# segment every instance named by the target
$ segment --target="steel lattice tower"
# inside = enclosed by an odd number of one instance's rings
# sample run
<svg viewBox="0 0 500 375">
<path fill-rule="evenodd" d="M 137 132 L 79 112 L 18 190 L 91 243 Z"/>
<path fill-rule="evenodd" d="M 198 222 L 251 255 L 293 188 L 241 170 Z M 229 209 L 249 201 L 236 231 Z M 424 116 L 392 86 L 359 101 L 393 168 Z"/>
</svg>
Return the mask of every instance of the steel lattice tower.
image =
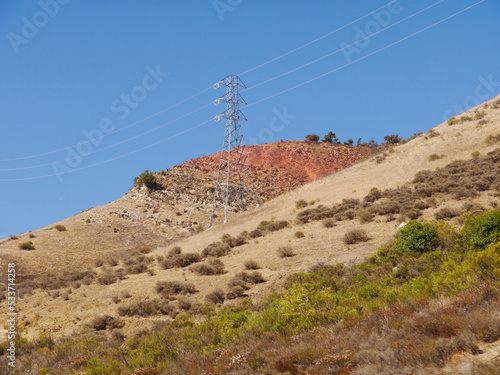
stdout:
<svg viewBox="0 0 500 375">
<path fill-rule="evenodd" d="M 222 101 L 227 103 L 227 110 L 222 114 L 217 116 L 217 120 L 225 117 L 226 123 L 224 139 L 221 154 L 210 222 L 211 226 L 214 216 L 215 210 L 220 202 L 224 206 L 224 222 L 228 222 L 228 211 L 232 210 L 237 211 L 240 209 L 244 211 L 251 200 L 259 207 L 259 203 L 248 158 L 241 128 L 241 121 L 248 121 L 238 107 L 241 104 L 247 104 L 239 93 L 239 87 L 246 88 L 238 76 L 230 75 L 213 86 L 218 89 L 221 85 L 226 86 L 226 94 L 222 97 L 215 101 L 217 105 Z"/>
</svg>

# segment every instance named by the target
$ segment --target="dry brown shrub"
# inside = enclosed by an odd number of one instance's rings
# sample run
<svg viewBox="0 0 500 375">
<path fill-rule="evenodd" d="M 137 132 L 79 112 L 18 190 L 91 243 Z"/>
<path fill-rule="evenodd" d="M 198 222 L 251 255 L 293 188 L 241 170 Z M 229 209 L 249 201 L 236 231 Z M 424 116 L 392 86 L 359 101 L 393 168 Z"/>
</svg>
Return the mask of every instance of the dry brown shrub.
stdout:
<svg viewBox="0 0 500 375">
<path fill-rule="evenodd" d="M 177 246 L 174 246 L 173 248 L 169 250 L 167 255 L 170 257 L 172 257 L 178 255 L 182 253 L 182 251 L 181 247 Z"/>
<path fill-rule="evenodd" d="M 485 143 L 488 145 L 493 145 L 500 141 L 500 133 L 498 134 L 491 134 L 485 139 Z"/>
<path fill-rule="evenodd" d="M 256 261 L 252 260 L 247 260 L 244 264 L 245 269 L 249 270 L 253 270 L 260 269 L 260 267 L 258 263 Z"/>
<path fill-rule="evenodd" d="M 219 289 L 210 293 L 205 296 L 205 300 L 209 303 L 217 304 L 221 304 L 224 302 L 225 298 L 225 293 L 220 289 Z"/>
<path fill-rule="evenodd" d="M 190 270 L 200 275 L 217 275 L 225 273 L 223 262 L 217 258 L 213 258 L 215 259 L 210 259 L 206 262 L 194 264 L 195 265 L 190 266 Z"/>
<path fill-rule="evenodd" d="M 305 237 L 305 234 L 301 231 L 297 231 L 296 233 L 295 231 L 294 237 L 298 239 Z"/>
<path fill-rule="evenodd" d="M 19 248 L 22 250 L 35 250 L 35 247 L 32 241 L 29 241 L 19 244 Z"/>
<path fill-rule="evenodd" d="M 199 254 L 193 253 L 184 253 L 186 254 L 181 254 L 170 257 L 164 260 L 160 265 L 165 269 L 170 269 L 176 267 L 183 268 L 181 267 L 186 267 L 194 263 L 199 262 L 201 258 Z"/>
<path fill-rule="evenodd" d="M 370 239 L 366 231 L 362 229 L 352 229 L 345 234 L 343 238 L 343 242 L 346 244 L 355 244 L 361 242 L 365 242 L 369 240 Z"/>
<path fill-rule="evenodd" d="M 431 154 L 430 156 L 429 154 L 428 161 L 430 162 L 435 161 L 444 157 L 444 156 L 442 153 L 441 155 L 435 154 Z"/>
<path fill-rule="evenodd" d="M 196 288 L 195 288 L 194 284 L 177 281 L 160 281 L 156 283 L 155 291 L 160 294 L 164 297 L 168 297 L 173 295 L 184 294 L 192 294 L 197 292 Z"/>
<path fill-rule="evenodd" d="M 357 215 L 360 223 L 363 224 L 368 223 L 372 221 L 374 216 L 370 211 L 366 209 L 361 209 L 363 210 L 358 211 Z"/>
<path fill-rule="evenodd" d="M 328 219 L 324 219 L 323 218 L 322 223 L 325 228 L 331 228 L 336 226 L 337 219 L 335 218 L 329 218 Z"/>
<path fill-rule="evenodd" d="M 230 251 L 230 247 L 227 243 L 221 242 L 216 242 L 209 244 L 207 247 L 202 250 L 202 256 L 205 257 L 211 256 L 212 257 L 219 257 L 227 255 Z"/>
<path fill-rule="evenodd" d="M 295 255 L 296 255 L 291 246 L 290 245 L 286 245 L 278 248 L 277 253 L 280 258 L 292 257 Z"/>
<path fill-rule="evenodd" d="M 435 218 L 439 220 L 445 219 L 449 219 L 460 215 L 460 214 L 457 210 L 451 209 L 447 207 L 442 207 L 444 208 L 440 208 L 434 215 Z"/>
<path fill-rule="evenodd" d="M 101 285 L 109 285 L 115 283 L 118 279 L 118 277 L 114 274 L 110 272 L 105 272 L 98 277 L 97 280 Z"/>
</svg>

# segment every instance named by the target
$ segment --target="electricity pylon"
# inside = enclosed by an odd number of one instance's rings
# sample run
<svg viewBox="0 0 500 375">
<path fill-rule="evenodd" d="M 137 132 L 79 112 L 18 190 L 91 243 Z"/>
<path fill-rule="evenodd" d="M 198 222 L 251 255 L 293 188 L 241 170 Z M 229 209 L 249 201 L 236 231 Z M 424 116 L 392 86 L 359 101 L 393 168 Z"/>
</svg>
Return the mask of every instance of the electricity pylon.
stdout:
<svg viewBox="0 0 500 375">
<path fill-rule="evenodd" d="M 239 87 L 246 88 L 238 76 L 230 75 L 213 86 L 218 89 L 221 85 L 226 86 L 226 94 L 214 102 L 218 105 L 222 101 L 227 103 L 227 110 L 222 114 L 216 117 L 218 122 L 221 118 L 226 118 L 226 123 L 224 139 L 221 154 L 210 222 L 211 226 L 214 216 L 218 204 L 222 204 L 224 208 L 224 222 L 228 222 L 228 211 L 245 211 L 247 205 L 252 201 L 259 207 L 259 203 L 254 184 L 253 178 L 241 128 L 241 121 L 248 121 L 238 107 L 241 104 L 247 104 L 239 93 Z"/>
</svg>

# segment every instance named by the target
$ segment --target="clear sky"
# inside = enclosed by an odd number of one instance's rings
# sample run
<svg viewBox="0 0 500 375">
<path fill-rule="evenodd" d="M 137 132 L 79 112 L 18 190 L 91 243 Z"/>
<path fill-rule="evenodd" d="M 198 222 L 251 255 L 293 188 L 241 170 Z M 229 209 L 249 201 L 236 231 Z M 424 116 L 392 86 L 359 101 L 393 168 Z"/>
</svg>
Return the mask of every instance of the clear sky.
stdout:
<svg viewBox="0 0 500 375">
<path fill-rule="evenodd" d="M 312 132 L 322 136 L 332 129 L 342 141 L 350 138 L 381 141 L 385 135 L 396 133 L 404 137 L 429 129 L 461 111 L 500 93 L 500 2 L 496 0 L 397 0 L 344 0 L 292 0 L 288 1 L 250 0 L 141 1 L 137 0 L 59 0 L 23 1 L 7 0 L 0 2 L 0 82 L 0 238 L 40 228 L 94 206 L 105 204 L 125 194 L 143 169 L 158 171 L 190 159 L 217 152 L 221 148 L 224 122 L 207 122 L 225 109 L 210 104 L 225 92 L 208 87 L 230 74 L 238 74 L 249 89 L 241 93 L 249 105 L 241 109 L 248 119 L 243 129 L 248 144 L 301 139 Z"/>
</svg>

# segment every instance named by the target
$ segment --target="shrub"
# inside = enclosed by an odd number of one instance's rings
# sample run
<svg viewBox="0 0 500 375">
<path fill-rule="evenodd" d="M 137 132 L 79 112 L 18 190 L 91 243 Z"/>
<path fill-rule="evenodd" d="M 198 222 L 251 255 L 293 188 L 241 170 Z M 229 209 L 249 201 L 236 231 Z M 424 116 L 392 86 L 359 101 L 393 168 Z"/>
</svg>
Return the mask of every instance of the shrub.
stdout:
<svg viewBox="0 0 500 375">
<path fill-rule="evenodd" d="M 244 264 L 245 269 L 249 270 L 253 270 L 260 269 L 260 267 L 256 261 L 252 260 L 247 260 Z"/>
<path fill-rule="evenodd" d="M 456 122 L 457 124 L 457 119 L 455 117 L 451 117 L 447 122 L 449 126 L 454 125 Z"/>
<path fill-rule="evenodd" d="M 471 157 L 474 159 L 478 159 L 481 155 L 479 151 L 475 150 L 477 151 L 473 151 L 471 154 Z"/>
<path fill-rule="evenodd" d="M 430 156 L 429 154 L 428 161 L 430 162 L 440 159 L 444 157 L 444 155 L 432 154 Z"/>
<path fill-rule="evenodd" d="M 396 134 L 394 135 L 390 135 L 384 136 L 385 144 L 389 145 L 393 145 L 398 143 L 402 141 L 402 140 L 403 139 Z"/>
<path fill-rule="evenodd" d="M 168 255 L 169 257 L 173 257 L 173 256 L 181 254 L 182 250 L 179 246 L 174 246 L 173 248 L 169 250 Z"/>
<path fill-rule="evenodd" d="M 306 135 L 306 140 L 309 141 L 314 142 L 318 142 L 320 138 L 318 135 L 314 134 L 309 134 L 311 135 Z"/>
<path fill-rule="evenodd" d="M 462 234 L 469 246 L 477 248 L 485 248 L 488 244 L 497 242 L 500 238 L 500 210 L 491 210 L 478 215 L 469 217 L 466 222 L 462 231 Z"/>
<path fill-rule="evenodd" d="M 115 258 L 109 258 L 108 261 L 109 266 L 113 267 L 118 265 L 119 263 L 119 261 Z"/>
<path fill-rule="evenodd" d="M 433 129 L 431 129 L 427 131 L 428 137 L 431 138 L 436 137 L 440 135 L 441 134 Z"/>
<path fill-rule="evenodd" d="M 65 226 L 60 224 L 57 225 L 53 228 L 60 232 L 65 231 L 67 230 Z"/>
<path fill-rule="evenodd" d="M 255 271 L 251 272 L 247 272 L 243 271 L 238 273 L 234 276 L 233 280 L 237 280 L 239 279 L 246 283 L 255 284 L 265 282 L 265 280 L 262 275 L 261 272 Z M 235 285 L 239 285 L 237 284 L 232 284 L 231 286 Z"/>
<path fill-rule="evenodd" d="M 108 329 L 114 329 L 118 328 L 123 327 L 124 323 L 120 320 L 108 315 L 105 315 L 94 318 L 90 324 L 90 326 L 94 328 L 97 331 Z"/>
<path fill-rule="evenodd" d="M 436 211 L 435 215 L 434 215 L 436 219 L 440 220 L 445 219 L 449 219 L 457 216 L 460 214 L 455 210 L 451 209 L 447 207 L 444 207 Z"/>
<path fill-rule="evenodd" d="M 404 217 L 409 220 L 415 220 L 419 218 L 422 214 L 422 213 L 419 209 L 412 207 L 404 207 L 400 210 L 400 214 Z"/>
<path fill-rule="evenodd" d="M 195 264 L 190 267 L 190 270 L 200 275 L 212 275 L 223 274 L 225 271 L 223 262 L 217 258 L 209 259 L 207 262 Z"/>
<path fill-rule="evenodd" d="M 400 232 L 398 238 L 395 242 L 396 249 L 401 253 L 407 253 L 415 251 L 424 252 L 432 250 L 438 239 L 438 232 L 436 226 L 430 223 L 421 223 L 415 220 L 408 223 Z"/>
<path fill-rule="evenodd" d="M 477 190 L 474 188 L 456 187 L 453 191 L 452 196 L 455 200 L 459 200 L 467 198 L 472 198 L 477 196 L 478 194 Z"/>
<path fill-rule="evenodd" d="M 296 204 L 296 209 L 300 209 L 304 208 L 308 206 L 308 203 L 303 199 L 299 199 L 301 200 L 296 201 L 295 206 Z"/>
<path fill-rule="evenodd" d="M 139 253 L 144 254 L 148 254 L 152 252 L 152 251 L 151 247 L 142 247 L 139 249 Z"/>
<path fill-rule="evenodd" d="M 200 255 L 195 253 L 184 253 L 186 254 L 181 254 L 170 257 L 164 260 L 161 265 L 164 269 L 168 269 L 176 267 L 186 267 L 192 264 L 200 261 Z"/>
<path fill-rule="evenodd" d="M 246 239 L 244 236 L 240 235 L 237 237 L 233 237 L 229 234 L 225 234 L 221 236 L 221 241 L 225 243 L 231 248 L 241 246 L 247 243 Z"/>
<path fill-rule="evenodd" d="M 157 183 L 156 184 L 156 179 L 153 173 L 152 173 L 147 170 L 144 170 L 139 177 L 135 178 L 134 183 L 137 187 L 146 186 L 149 190 L 153 190 L 156 187 Z"/>
<path fill-rule="evenodd" d="M 218 289 L 206 295 L 205 298 L 207 302 L 215 304 L 221 304 L 224 302 L 225 298 L 225 293 L 220 289 Z"/>
<path fill-rule="evenodd" d="M 14 235 L 12 235 L 11 237 L 10 235 L 10 240 L 16 240 L 20 238 Z"/>
<path fill-rule="evenodd" d="M 322 220 L 322 223 L 325 228 L 331 228 L 336 226 L 337 219 L 335 218 L 327 218 Z"/>
<path fill-rule="evenodd" d="M 290 245 L 285 245 L 287 246 L 282 246 L 278 248 L 277 253 L 280 258 L 292 257 L 292 256 L 296 255 Z"/>
<path fill-rule="evenodd" d="M 135 303 L 129 304 L 118 308 L 118 312 L 120 316 L 140 316 L 144 317 L 157 314 L 165 315 L 169 315 L 175 317 L 176 313 L 174 308 L 171 304 L 170 306 L 168 301 L 164 300 L 152 300 L 148 301 L 142 301 Z"/>
<path fill-rule="evenodd" d="M 191 309 L 192 304 L 190 300 L 184 297 L 180 297 L 178 300 L 178 305 L 180 309 L 187 311 Z"/>
<path fill-rule="evenodd" d="M 301 212 L 297 216 L 297 220 L 301 223 L 307 223 L 311 221 L 315 221 L 333 217 L 335 215 L 336 211 L 322 205 L 319 205 L 318 207 L 307 209 Z"/>
<path fill-rule="evenodd" d="M 361 209 L 363 210 L 358 211 L 357 215 L 360 222 L 362 224 L 371 222 L 373 219 L 373 214 L 369 211 L 365 209 Z"/>
<path fill-rule="evenodd" d="M 491 134 L 485 139 L 485 141 L 487 145 L 493 145 L 500 141 L 500 134 L 495 134 L 497 135 Z"/>
<path fill-rule="evenodd" d="M 97 281 L 102 285 L 109 285 L 115 283 L 118 279 L 118 277 L 114 274 L 109 272 L 105 272 L 98 277 Z"/>
<path fill-rule="evenodd" d="M 400 209 L 400 205 L 398 202 L 392 201 L 388 201 L 390 202 L 379 203 L 374 205 L 373 207 L 373 211 L 378 214 L 381 215 L 395 214 L 399 213 Z"/>
<path fill-rule="evenodd" d="M 157 293 L 161 294 L 164 298 L 172 295 L 185 294 L 192 294 L 198 292 L 193 284 L 177 281 L 159 281 L 156 285 L 155 289 Z"/>
<path fill-rule="evenodd" d="M 305 237 L 305 234 L 301 231 L 297 231 L 296 233 L 295 231 L 294 237 L 298 239 Z"/>
<path fill-rule="evenodd" d="M 354 244 L 360 242 L 365 242 L 369 240 L 370 239 L 365 230 L 359 229 L 354 229 L 349 231 L 345 234 L 343 238 L 343 242 L 346 244 Z"/>
<path fill-rule="evenodd" d="M 231 287 L 229 291 L 226 294 L 226 298 L 229 299 L 234 299 L 240 297 L 244 295 L 245 289 L 242 287 L 237 285 L 232 287 Z"/>
<path fill-rule="evenodd" d="M 19 244 L 19 248 L 22 250 L 34 250 L 35 248 L 35 247 L 32 241 L 29 241 Z"/>
<path fill-rule="evenodd" d="M 216 242 L 209 244 L 207 247 L 202 250 L 202 256 L 205 257 L 211 256 L 214 257 L 219 257 L 227 255 L 230 251 L 230 247 L 227 243 L 221 242 Z"/>
<path fill-rule="evenodd" d="M 363 200 L 366 202 L 374 202 L 382 197 L 382 193 L 378 188 L 374 187 L 375 188 L 371 188 L 369 193 L 365 196 Z"/>
</svg>

